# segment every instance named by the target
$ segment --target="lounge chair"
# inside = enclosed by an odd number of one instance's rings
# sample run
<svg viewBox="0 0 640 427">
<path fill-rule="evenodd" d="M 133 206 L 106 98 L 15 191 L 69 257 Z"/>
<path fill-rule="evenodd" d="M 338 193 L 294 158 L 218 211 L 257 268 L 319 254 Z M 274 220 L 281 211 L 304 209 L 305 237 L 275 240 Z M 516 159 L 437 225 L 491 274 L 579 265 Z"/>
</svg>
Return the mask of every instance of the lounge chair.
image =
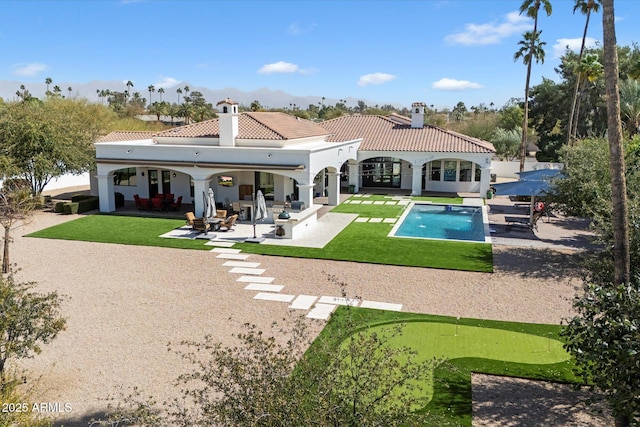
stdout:
<svg viewBox="0 0 640 427">
<path fill-rule="evenodd" d="M 187 223 L 187 225 L 192 226 L 193 228 L 193 223 L 196 218 L 193 212 L 186 212 L 185 215 Z"/>
<path fill-rule="evenodd" d="M 206 235 L 210 229 L 211 225 L 204 219 L 206 218 L 194 218 L 192 228 L 195 231 L 197 231 L 204 232 Z"/>
<path fill-rule="evenodd" d="M 220 210 L 216 210 L 216 213 L 215 218 L 222 219 L 220 220 L 225 220 L 227 217 L 227 210 L 219 209 Z"/>
<path fill-rule="evenodd" d="M 220 227 L 224 227 L 228 231 L 230 231 L 235 224 L 237 220 L 238 216 L 237 214 L 234 214 L 219 224 Z"/>
</svg>

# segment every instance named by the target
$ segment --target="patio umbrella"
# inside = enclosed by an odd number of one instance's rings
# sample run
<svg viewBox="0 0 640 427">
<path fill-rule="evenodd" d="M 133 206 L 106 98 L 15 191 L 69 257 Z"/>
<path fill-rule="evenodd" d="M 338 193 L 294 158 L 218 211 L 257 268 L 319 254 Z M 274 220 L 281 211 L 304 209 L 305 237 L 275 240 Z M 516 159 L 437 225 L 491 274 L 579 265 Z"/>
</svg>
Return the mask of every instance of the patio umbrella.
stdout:
<svg viewBox="0 0 640 427">
<path fill-rule="evenodd" d="M 562 175 L 562 171 L 558 169 L 539 169 L 537 170 L 528 171 L 522 172 L 518 172 L 519 178 L 521 180 L 537 180 L 548 181 L 554 178 L 558 177 Z"/>
<path fill-rule="evenodd" d="M 207 193 L 203 192 L 204 202 L 205 212 L 204 210 L 203 216 L 208 219 L 215 217 L 215 201 L 213 189 L 209 188 Z"/>
<path fill-rule="evenodd" d="M 252 239 L 247 239 L 246 242 L 259 243 L 265 240 L 262 238 L 258 239 L 256 233 L 256 221 L 263 220 L 266 216 L 266 212 L 267 212 L 265 199 L 263 194 L 261 190 L 258 190 L 253 200 L 253 213 L 252 217 L 253 221 L 253 229 L 254 235 Z"/>
<path fill-rule="evenodd" d="M 495 189 L 495 195 L 500 196 L 521 196 L 530 197 L 531 199 L 529 218 L 530 223 L 532 222 L 535 202 L 535 197 L 541 196 L 550 192 L 552 188 L 552 184 L 547 180 L 523 180 L 503 183 L 493 184 L 493 188 Z"/>
</svg>

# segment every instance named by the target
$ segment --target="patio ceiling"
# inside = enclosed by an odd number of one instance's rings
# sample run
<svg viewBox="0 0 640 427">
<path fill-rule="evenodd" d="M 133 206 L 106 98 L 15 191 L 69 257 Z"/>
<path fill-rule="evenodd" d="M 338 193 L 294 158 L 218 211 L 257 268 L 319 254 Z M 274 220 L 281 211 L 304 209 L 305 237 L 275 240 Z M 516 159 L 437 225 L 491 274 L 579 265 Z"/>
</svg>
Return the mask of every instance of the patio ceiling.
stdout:
<svg viewBox="0 0 640 427">
<path fill-rule="evenodd" d="M 280 164 L 262 163 L 256 164 L 220 162 L 192 161 L 181 161 L 159 160 L 158 161 L 150 160 L 117 159 L 111 158 L 97 158 L 97 163 L 108 164 L 114 164 L 146 166 L 186 167 L 207 168 L 220 168 L 227 169 L 248 170 L 267 169 L 272 170 L 303 171 L 306 169 L 305 165 Z"/>
</svg>

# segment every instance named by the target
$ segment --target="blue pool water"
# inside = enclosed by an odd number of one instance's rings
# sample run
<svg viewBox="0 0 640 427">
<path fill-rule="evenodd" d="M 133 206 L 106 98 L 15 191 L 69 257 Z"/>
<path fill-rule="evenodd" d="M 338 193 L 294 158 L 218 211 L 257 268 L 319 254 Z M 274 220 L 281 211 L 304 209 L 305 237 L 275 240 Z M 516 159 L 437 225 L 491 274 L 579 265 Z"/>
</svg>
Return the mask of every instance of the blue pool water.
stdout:
<svg viewBox="0 0 640 427">
<path fill-rule="evenodd" d="M 397 237 L 405 237 L 460 240 L 485 242 L 485 231 L 482 208 L 471 206 L 427 204 L 414 204 L 402 217 L 398 226 L 393 229 L 391 234 Z"/>
</svg>

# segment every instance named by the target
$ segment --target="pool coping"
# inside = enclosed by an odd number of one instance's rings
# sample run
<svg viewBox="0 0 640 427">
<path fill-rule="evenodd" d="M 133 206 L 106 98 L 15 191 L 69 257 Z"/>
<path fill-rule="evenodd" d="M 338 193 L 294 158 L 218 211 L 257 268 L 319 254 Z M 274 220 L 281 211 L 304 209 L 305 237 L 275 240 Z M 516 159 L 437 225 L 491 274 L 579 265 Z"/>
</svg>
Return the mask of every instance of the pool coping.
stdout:
<svg viewBox="0 0 640 427">
<path fill-rule="evenodd" d="M 489 223 L 488 212 L 486 205 L 479 206 L 475 205 L 460 204 L 456 204 L 455 207 L 481 208 L 484 233 L 484 242 L 476 240 L 469 240 L 451 239 L 427 237 L 397 236 L 395 234 L 402 224 L 414 205 L 433 205 L 446 206 L 451 204 L 434 203 L 429 201 L 421 201 L 417 202 L 411 201 L 406 207 L 387 236 L 393 238 L 423 239 L 428 240 L 451 241 L 456 242 L 479 243 L 486 243 L 491 244 L 492 240 Z"/>
</svg>

